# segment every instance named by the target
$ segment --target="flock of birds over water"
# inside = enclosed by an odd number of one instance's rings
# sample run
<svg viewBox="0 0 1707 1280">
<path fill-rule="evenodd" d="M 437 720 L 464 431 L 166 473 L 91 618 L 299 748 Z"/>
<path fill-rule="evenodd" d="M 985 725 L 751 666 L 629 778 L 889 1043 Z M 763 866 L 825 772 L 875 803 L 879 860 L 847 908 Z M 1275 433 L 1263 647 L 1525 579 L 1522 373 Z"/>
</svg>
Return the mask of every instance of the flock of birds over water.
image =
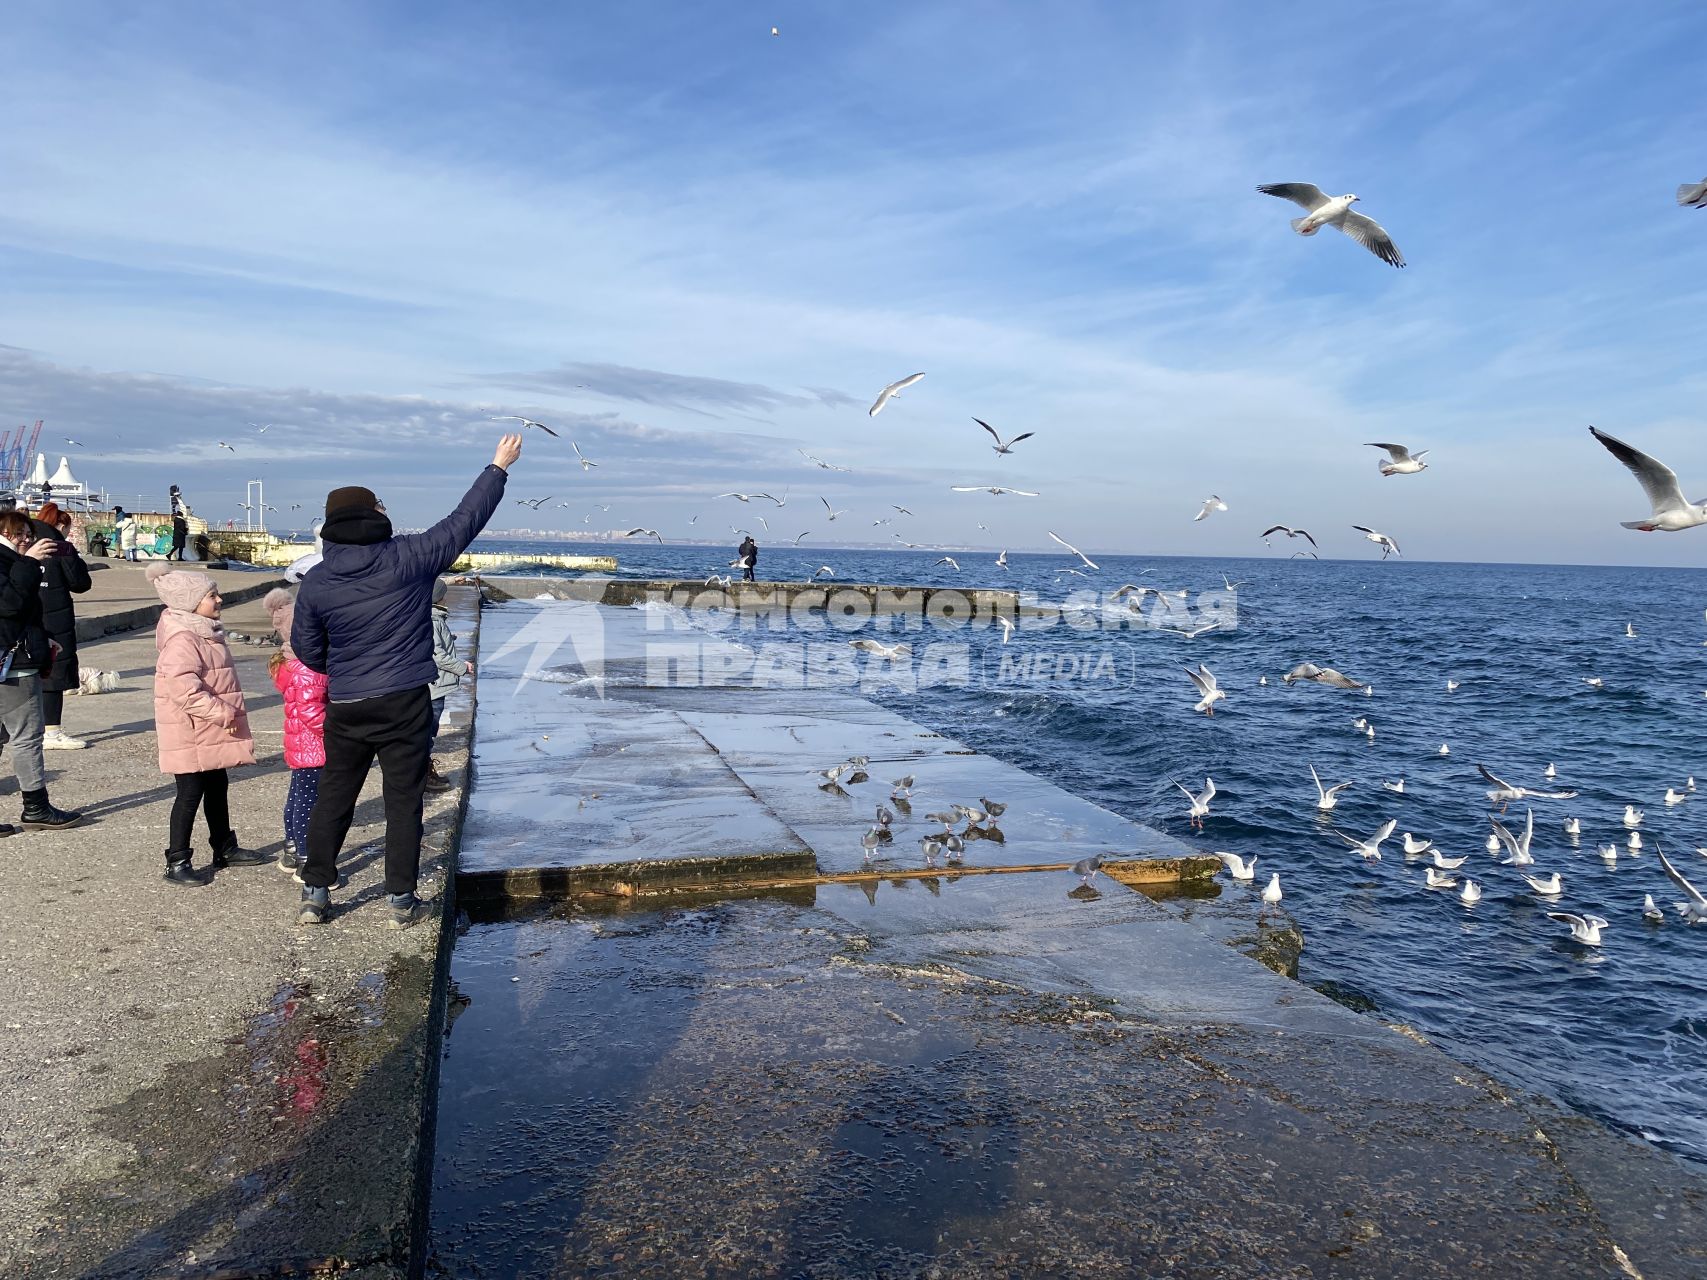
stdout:
<svg viewBox="0 0 1707 1280">
<path fill-rule="evenodd" d="M 1567 890 L 1562 872 L 1542 869 L 1532 851 L 1535 810 L 1527 807 L 1521 829 L 1504 815 L 1515 801 L 1568 801 L 1578 792 L 1508 781 L 1478 763 L 1492 806 L 1485 849 L 1498 860 L 1487 873 L 1517 876 L 1550 908 L 1562 904 Z M 1670 466 L 1592 425 L 1588 431 L 1638 482 L 1650 506 L 1649 515 L 1622 522 L 1623 528 L 1645 532 L 1675 532 L 1707 524 L 1707 500 L 1689 501 Z M 1290 201 L 1305 210 L 1290 226 L 1303 237 L 1332 226 L 1394 268 L 1407 262 L 1384 227 L 1355 209 L 1357 194 L 1329 195 L 1309 182 L 1258 186 L 1261 193 Z M 963 862 L 969 841 L 1002 838 L 998 821 L 1005 806 L 981 797 L 977 806 L 956 803 L 925 816 L 935 827 L 918 840 L 926 869 Z M 1469 856 L 1450 857 L 1427 838 L 1404 831 L 1400 843 L 1403 858 L 1426 860 L 1425 883 L 1428 891 L 1453 892 L 1466 908 L 1475 908 L 1484 886 L 1464 870 Z M 1652 855 L 1682 898 L 1673 908 L 1687 925 L 1707 923 L 1707 899 L 1654 842 Z M 1393 441 L 1368 442 L 1385 455 L 1377 462 L 1381 477 L 1416 477 L 1429 469 L 1428 451 Z M 1545 915 L 1568 929 L 1571 940 L 1586 947 L 1600 947 L 1611 922 L 1587 911 L 1549 910 Z M 1626 840 L 1599 845 L 1598 855 L 1606 862 L 1643 856 L 1642 809 L 1630 802 L 1621 817 Z M 1373 688 L 1330 667 L 1304 662 L 1280 677 L 1287 684 L 1305 680 L 1371 696 Z M 1183 668 L 1195 695 L 1194 710 L 1210 717 L 1228 695 L 1208 665 Z M 1377 863 L 1398 825 L 1391 818 L 1365 837 L 1332 828 L 1354 857 Z M 895 809 L 881 803 L 860 839 L 866 863 L 894 839 Z M 820 772 L 820 786 L 846 796 L 845 784 L 868 782 L 868 757 L 855 756 Z M 1320 546 L 1311 530 L 1279 521 L 1257 535 L 1269 546 L 1277 536 L 1310 544 L 1291 555 L 1316 557 Z M 1200 793 L 1174 782 L 1187 799 L 1189 824 L 1202 831 L 1217 791 L 1210 777 Z M 884 385 L 866 412 L 875 419 L 927 375 L 920 371 Z M 1006 436 L 985 420 L 973 416 L 998 458 L 1007 458 L 1036 433 L 1028 431 Z M 768 501 L 771 517 L 788 507 L 789 491 L 727 492 L 716 496 L 748 507 Z M 1047 536 L 1076 561 L 1057 573 L 1088 577 L 1101 569 L 1093 559 L 1052 529 Z M 1004 484 L 955 484 L 951 492 L 1003 498 L 1038 498 L 1040 492 Z M 1352 780 L 1325 785 L 1311 765 L 1318 812 L 1328 815 Z M 1396 537 L 1372 526 L 1349 525 L 1387 558 L 1403 555 Z M 909 646 L 864 638 L 849 642 L 877 659 L 905 659 Z M 1216 853 L 1233 880 L 1255 881 L 1257 857 Z M 1707 180 L 1677 188 L 1678 204 L 1707 210 Z M 889 801 L 909 815 L 914 777 L 894 779 Z M 1155 588 L 1125 584 L 1110 595 L 1136 609 Z M 1229 509 L 1226 501 L 1210 493 L 1191 518 L 1200 522 Z M 1639 906 L 1641 920 L 1657 926 L 1667 918 L 1650 891 Z M 1104 860 L 1092 856 L 1071 866 L 1085 887 L 1100 871 Z M 1272 872 L 1260 896 L 1266 910 L 1282 901 L 1280 875 Z M 1665 787 L 1663 804 L 1683 804 L 1696 790 L 1693 776 L 1681 788 Z M 494 416 L 558 438 L 560 433 L 543 422 L 518 415 Z M 1574 845 L 1581 837 L 1581 818 L 1565 817 L 1560 830 Z M 621 535 L 666 541 L 658 529 L 639 524 Z M 799 450 L 808 463 L 828 472 L 852 470 Z M 914 513 L 892 503 L 874 527 Z M 819 496 L 826 523 L 848 515 Z M 962 572 L 960 559 L 945 554 L 932 566 Z M 1365 716 L 1355 718 L 1352 728 L 1371 737 L 1376 732 Z M 583 472 L 598 466 L 570 442 Z M 755 562 L 738 553 L 729 568 L 751 570 Z M 827 563 L 810 575 L 815 580 L 836 577 Z M 712 574 L 705 583 L 731 586 L 730 576 Z M 891 535 L 906 549 L 923 549 L 898 532 Z M 518 499 L 536 511 L 552 498 Z M 1388 791 L 1403 793 L 1404 781 L 1382 781 Z M 1006 571 L 1008 551 L 1001 551 L 992 566 Z M 811 534 L 809 529 L 788 540 L 797 546 Z M 731 525 L 735 536 L 751 536 L 752 530 Z M 759 514 L 756 520 L 768 535 L 770 519 Z M 1544 773 L 1549 781 L 1557 772 L 1550 763 Z M 1011 638 L 1011 624 L 1004 627 L 1004 644 Z M 1216 630 L 1213 622 L 1191 635 Z"/>
</svg>

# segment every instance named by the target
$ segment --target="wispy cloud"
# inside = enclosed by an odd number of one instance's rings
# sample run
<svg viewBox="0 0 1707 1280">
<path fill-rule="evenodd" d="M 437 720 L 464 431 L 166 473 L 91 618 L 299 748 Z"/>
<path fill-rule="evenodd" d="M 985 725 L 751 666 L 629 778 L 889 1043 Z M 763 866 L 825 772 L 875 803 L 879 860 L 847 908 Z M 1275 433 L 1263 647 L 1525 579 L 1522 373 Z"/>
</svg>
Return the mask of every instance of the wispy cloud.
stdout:
<svg viewBox="0 0 1707 1280">
<path fill-rule="evenodd" d="M 858 402 L 844 393 L 830 389 L 808 389 L 809 395 L 790 394 L 764 385 L 595 362 L 564 362 L 554 369 L 538 371 L 504 372 L 485 375 L 481 382 L 534 392 L 567 393 L 582 391 L 633 402 L 708 413 L 716 409 L 762 412 L 787 408 L 826 407 L 857 407 Z"/>
</svg>

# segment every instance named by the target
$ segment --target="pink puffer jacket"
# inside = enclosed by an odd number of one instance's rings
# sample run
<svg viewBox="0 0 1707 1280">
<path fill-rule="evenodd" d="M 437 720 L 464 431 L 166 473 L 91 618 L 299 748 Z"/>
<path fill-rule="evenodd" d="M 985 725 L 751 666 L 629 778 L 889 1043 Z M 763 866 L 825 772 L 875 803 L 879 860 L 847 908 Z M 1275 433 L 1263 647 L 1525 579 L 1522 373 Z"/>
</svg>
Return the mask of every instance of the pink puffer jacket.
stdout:
<svg viewBox="0 0 1707 1280">
<path fill-rule="evenodd" d="M 155 707 L 160 767 L 167 774 L 184 774 L 255 763 L 252 738 L 234 662 L 222 628 L 213 620 L 178 609 L 166 608 L 158 619 L 156 636 L 158 656 L 155 680 Z"/>
<path fill-rule="evenodd" d="M 284 700 L 284 752 L 287 765 L 293 769 L 319 767 L 325 765 L 324 732 L 328 679 L 325 674 L 312 671 L 293 656 L 282 663 L 272 677 Z"/>
</svg>

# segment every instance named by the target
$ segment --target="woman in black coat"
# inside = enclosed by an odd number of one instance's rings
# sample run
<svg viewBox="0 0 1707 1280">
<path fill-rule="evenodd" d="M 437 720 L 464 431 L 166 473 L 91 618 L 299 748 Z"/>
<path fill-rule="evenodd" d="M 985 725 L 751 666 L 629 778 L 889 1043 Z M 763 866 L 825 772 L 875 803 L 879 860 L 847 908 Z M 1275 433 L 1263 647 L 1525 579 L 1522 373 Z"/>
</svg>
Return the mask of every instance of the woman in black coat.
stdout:
<svg viewBox="0 0 1707 1280">
<path fill-rule="evenodd" d="M 53 542 L 55 555 L 43 561 L 41 593 L 42 621 L 49 638 L 60 647 L 51 669 L 41 680 L 44 728 L 43 749 L 81 749 L 88 743 L 64 734 L 61 728 L 65 690 L 80 687 L 80 672 L 77 656 L 76 619 L 72 595 L 88 592 L 92 584 L 88 567 L 69 540 L 71 517 L 49 502 L 32 523 L 39 538 Z"/>
</svg>

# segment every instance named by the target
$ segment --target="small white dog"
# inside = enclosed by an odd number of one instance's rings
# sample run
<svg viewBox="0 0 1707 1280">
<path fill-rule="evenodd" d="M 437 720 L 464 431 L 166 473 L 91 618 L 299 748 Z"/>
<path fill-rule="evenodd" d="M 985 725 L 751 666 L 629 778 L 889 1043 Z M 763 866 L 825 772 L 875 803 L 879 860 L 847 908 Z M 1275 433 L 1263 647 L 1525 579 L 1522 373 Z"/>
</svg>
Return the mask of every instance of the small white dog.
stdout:
<svg viewBox="0 0 1707 1280">
<path fill-rule="evenodd" d="M 80 673 L 80 685 L 77 692 L 84 695 L 100 694 L 116 690 L 119 683 L 119 673 L 115 671 L 105 671 L 94 669 L 82 669 Z"/>
</svg>

